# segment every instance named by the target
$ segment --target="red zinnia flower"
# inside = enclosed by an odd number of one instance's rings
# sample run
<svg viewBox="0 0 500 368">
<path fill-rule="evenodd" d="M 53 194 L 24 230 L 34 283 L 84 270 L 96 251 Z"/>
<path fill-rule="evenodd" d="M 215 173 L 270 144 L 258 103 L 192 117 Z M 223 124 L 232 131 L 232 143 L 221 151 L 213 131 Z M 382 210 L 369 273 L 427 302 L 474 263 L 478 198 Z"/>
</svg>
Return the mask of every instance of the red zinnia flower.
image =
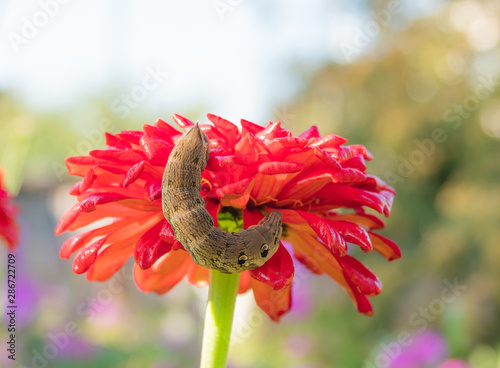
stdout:
<svg viewBox="0 0 500 368">
<path fill-rule="evenodd" d="M 13 249 L 17 246 L 18 242 L 19 230 L 18 225 L 15 219 L 17 215 L 17 209 L 12 202 L 12 199 L 8 195 L 6 191 L 3 187 L 3 173 L 0 168 L 0 239 L 2 239 L 6 242 L 9 249 Z"/>
<path fill-rule="evenodd" d="M 343 146 L 346 139 L 333 135 L 321 138 L 316 127 L 311 127 L 297 138 L 280 126 L 280 122 L 270 123 L 265 128 L 243 119 L 241 132 L 233 123 L 209 113 L 208 118 L 214 125 L 200 125 L 209 138 L 211 150 L 207 167 L 203 174 L 201 194 L 205 199 L 207 208 L 217 224 L 217 215 L 227 207 L 242 210 L 243 228 L 258 223 L 267 212 L 278 209 L 283 215 L 283 240 L 289 241 L 293 247 L 293 256 L 316 274 L 326 273 L 344 287 L 362 313 L 371 314 L 372 310 L 368 297 L 381 293 L 381 282 L 372 272 L 348 253 L 349 244 L 356 244 L 365 252 L 377 251 L 389 260 L 400 258 L 400 251 L 394 242 L 370 231 L 383 227 L 383 222 L 362 208 L 368 207 L 388 216 L 395 192 L 380 179 L 366 173 L 365 161 L 373 157 L 362 145 Z M 161 181 L 168 157 L 181 132 L 159 119 L 154 125 L 144 125 L 143 131 L 123 131 L 115 135 L 105 133 L 108 149 L 91 151 L 89 156 L 70 157 L 65 160 L 70 174 L 84 177 L 69 192 L 79 200 L 61 219 L 56 229 L 56 234 L 78 229 L 101 219 L 109 218 L 109 224 L 71 237 L 62 246 L 61 257 L 66 258 L 78 251 L 73 263 L 74 272 L 87 274 L 87 280 L 107 280 L 134 254 L 136 262 L 134 272 L 136 284 L 145 292 L 165 293 L 186 276 L 190 283 L 204 287 L 209 281 L 209 270 L 195 264 L 174 236 L 172 229 L 163 216 L 161 205 Z M 292 257 L 282 244 L 276 254 L 260 268 L 240 274 L 239 294 L 252 288 L 257 304 L 275 321 L 291 307 L 291 284 L 294 274 Z M 187 131 L 194 123 L 174 113 L 173 118 L 180 127 Z"/>
</svg>

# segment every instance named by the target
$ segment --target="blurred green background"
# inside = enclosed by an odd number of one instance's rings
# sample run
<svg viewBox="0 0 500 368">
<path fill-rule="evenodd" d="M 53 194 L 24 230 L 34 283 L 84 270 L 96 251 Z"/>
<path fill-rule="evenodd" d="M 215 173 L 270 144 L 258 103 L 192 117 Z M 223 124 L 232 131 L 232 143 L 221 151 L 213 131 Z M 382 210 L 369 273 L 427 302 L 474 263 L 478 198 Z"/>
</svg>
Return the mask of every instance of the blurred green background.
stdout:
<svg viewBox="0 0 500 368">
<path fill-rule="evenodd" d="M 344 291 L 326 276 L 312 276 L 298 266 L 292 311 L 278 324 L 269 321 L 255 306 L 251 293 L 238 298 L 230 367 L 439 367 L 446 359 L 459 358 L 463 367 L 500 368 L 500 143 L 500 94 L 497 86 L 500 72 L 500 3 L 496 1 L 399 1 L 279 2 L 212 1 L 194 5 L 110 1 L 103 5 L 96 2 L 53 2 L 4 3 L 0 9 L 0 167 L 5 168 L 7 183 L 21 209 L 22 242 L 17 253 L 20 304 L 18 354 L 25 367 L 197 367 L 207 291 L 181 283 L 165 296 L 145 295 L 136 290 L 129 266 L 109 283 L 91 283 L 72 273 L 70 261 L 59 259 L 58 252 L 65 237 L 54 238 L 53 230 L 62 213 L 74 203 L 67 191 L 77 179 L 67 176 L 63 158 L 104 146 L 104 131 L 116 133 L 124 129 L 137 129 L 160 118 L 170 122 L 172 112 L 206 123 L 205 113 L 214 113 L 237 123 L 241 117 L 263 125 L 269 120 L 279 120 L 296 135 L 316 124 L 323 135 L 336 134 L 347 138 L 350 144 L 364 144 L 375 156 L 367 171 L 379 176 L 398 190 L 392 213 L 382 234 L 394 240 L 402 248 L 403 258 L 390 264 L 377 255 L 355 254 L 379 276 L 385 286 L 382 294 L 372 299 L 374 317 L 358 315 Z M 168 70 L 166 81 L 127 104 L 125 99 L 152 69 Z M 385 358 L 394 353 L 408 360 L 390 365 Z M 76 331 L 67 342 L 61 335 L 66 330 Z M 61 347 L 54 352 L 46 347 L 58 340 Z M 410 346 L 394 343 L 409 335 Z M 0 364 L 9 366 L 3 351 Z M 1 259 L 6 259 L 7 250 L 0 248 Z"/>
</svg>

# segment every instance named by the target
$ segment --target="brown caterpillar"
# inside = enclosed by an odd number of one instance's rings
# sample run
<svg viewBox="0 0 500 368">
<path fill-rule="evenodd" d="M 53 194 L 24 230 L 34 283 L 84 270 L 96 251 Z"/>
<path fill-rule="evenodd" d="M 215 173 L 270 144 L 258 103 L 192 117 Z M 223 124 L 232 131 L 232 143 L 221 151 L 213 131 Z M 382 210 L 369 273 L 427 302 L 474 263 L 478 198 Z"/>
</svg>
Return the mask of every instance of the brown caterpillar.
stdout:
<svg viewBox="0 0 500 368">
<path fill-rule="evenodd" d="M 165 218 L 171 225 L 176 237 L 190 254 L 194 262 L 204 267 L 217 270 L 224 273 L 237 273 L 259 267 L 274 255 L 279 246 L 279 240 L 282 230 L 282 216 L 280 212 L 273 211 L 266 215 L 258 224 L 234 233 L 227 233 L 214 226 L 214 221 L 206 208 L 204 200 L 200 194 L 202 173 L 207 164 L 210 150 L 208 137 L 197 124 L 184 133 L 178 140 L 168 159 L 163 177 L 162 188 L 162 207 Z"/>
</svg>

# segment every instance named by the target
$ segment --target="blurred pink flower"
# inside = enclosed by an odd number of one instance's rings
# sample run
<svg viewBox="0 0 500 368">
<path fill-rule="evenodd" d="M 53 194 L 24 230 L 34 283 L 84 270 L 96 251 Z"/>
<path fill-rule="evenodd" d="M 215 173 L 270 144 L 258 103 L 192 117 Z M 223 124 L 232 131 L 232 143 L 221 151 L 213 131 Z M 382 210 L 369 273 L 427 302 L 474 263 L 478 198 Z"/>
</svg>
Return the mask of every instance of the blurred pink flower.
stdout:
<svg viewBox="0 0 500 368">
<path fill-rule="evenodd" d="M 446 361 L 441 364 L 438 368 L 470 368 L 470 367 L 465 361 L 457 359 L 447 359 Z"/>
<path fill-rule="evenodd" d="M 406 346 L 401 346 L 401 353 L 394 357 L 387 368 L 414 368 L 437 367 L 439 363 L 448 357 L 448 349 L 446 341 L 441 334 L 435 331 L 425 331 L 425 332 L 413 334 L 410 338 L 410 344 Z"/>
</svg>

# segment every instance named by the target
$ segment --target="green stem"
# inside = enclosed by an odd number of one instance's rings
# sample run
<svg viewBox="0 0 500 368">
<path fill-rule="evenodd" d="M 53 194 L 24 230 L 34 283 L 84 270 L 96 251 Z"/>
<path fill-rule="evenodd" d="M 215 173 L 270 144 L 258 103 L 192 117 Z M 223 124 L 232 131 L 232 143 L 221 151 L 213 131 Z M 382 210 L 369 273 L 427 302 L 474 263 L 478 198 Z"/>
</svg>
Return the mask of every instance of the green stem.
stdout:
<svg viewBox="0 0 500 368">
<path fill-rule="evenodd" d="M 226 368 L 227 357 L 231 332 L 235 304 L 240 274 L 224 274 L 215 270 L 211 270 L 209 297 L 206 312 L 203 337 L 201 360 L 200 368 Z"/>
</svg>

